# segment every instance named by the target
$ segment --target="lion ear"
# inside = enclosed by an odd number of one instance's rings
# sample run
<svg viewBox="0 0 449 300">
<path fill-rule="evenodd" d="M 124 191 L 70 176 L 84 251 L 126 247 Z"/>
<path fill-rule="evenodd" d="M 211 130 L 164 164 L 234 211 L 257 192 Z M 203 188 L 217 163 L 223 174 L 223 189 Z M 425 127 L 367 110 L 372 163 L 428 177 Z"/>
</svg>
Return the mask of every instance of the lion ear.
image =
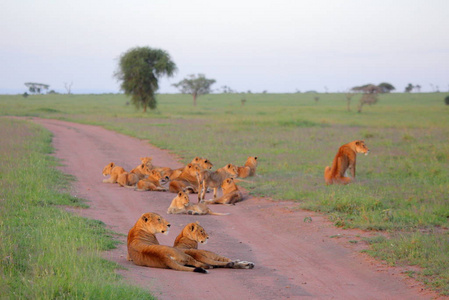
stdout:
<svg viewBox="0 0 449 300">
<path fill-rule="evenodd" d="M 200 224 L 199 221 L 194 222 L 199 225 Z"/>
<path fill-rule="evenodd" d="M 145 222 L 149 221 L 148 220 L 147 216 L 143 215 L 142 218 L 143 221 Z"/>
<path fill-rule="evenodd" d="M 143 162 L 141 165 L 141 168 L 144 168 L 145 166 L 145 164 Z"/>
<path fill-rule="evenodd" d="M 356 141 L 356 145 L 360 145 L 360 141 L 358 141 L 360 140 Z"/>
<path fill-rule="evenodd" d="M 254 159 L 257 160 L 257 156 L 255 156 Z"/>
<path fill-rule="evenodd" d="M 114 166 L 114 162 L 111 162 L 110 165 L 112 168 Z"/>
<path fill-rule="evenodd" d="M 182 192 L 180 192 L 182 191 L 178 192 L 178 196 L 182 196 Z"/>
<path fill-rule="evenodd" d="M 190 230 L 193 231 L 194 231 L 195 227 L 195 226 L 193 223 L 190 227 Z"/>
</svg>

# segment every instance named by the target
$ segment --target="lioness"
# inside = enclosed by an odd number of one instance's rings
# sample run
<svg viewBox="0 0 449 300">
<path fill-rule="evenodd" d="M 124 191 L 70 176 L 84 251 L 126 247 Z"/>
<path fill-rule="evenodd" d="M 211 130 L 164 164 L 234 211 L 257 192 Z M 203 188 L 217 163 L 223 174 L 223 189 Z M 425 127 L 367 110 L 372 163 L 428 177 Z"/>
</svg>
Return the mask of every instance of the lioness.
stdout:
<svg viewBox="0 0 449 300">
<path fill-rule="evenodd" d="M 197 193 L 197 173 L 201 171 L 200 166 L 190 163 L 182 169 L 183 170 L 179 176 L 175 180 L 170 181 L 169 188 L 169 192 L 177 193 L 181 191 L 188 190 L 193 193 Z"/>
<path fill-rule="evenodd" d="M 324 173 L 324 178 L 327 185 L 335 183 L 340 184 L 347 184 L 351 182 L 355 178 L 356 172 L 356 153 L 363 153 L 368 156 L 369 150 L 365 144 L 364 140 L 357 140 L 341 146 L 338 151 L 333 161 L 332 167 L 326 166 Z M 349 169 L 351 173 L 353 179 L 345 176 L 345 172 Z"/>
<path fill-rule="evenodd" d="M 257 156 L 252 157 L 250 156 L 245 163 L 245 165 L 240 167 L 237 167 L 238 175 L 239 178 L 244 178 L 255 175 L 258 162 L 257 160 Z"/>
<path fill-rule="evenodd" d="M 210 208 L 204 203 L 194 204 L 190 203 L 188 194 L 181 191 L 177 195 L 172 201 L 167 211 L 167 214 L 183 214 L 200 215 L 204 215 L 208 214 L 213 215 L 228 215 L 228 213 L 216 213 L 212 212 Z"/>
<path fill-rule="evenodd" d="M 222 256 L 210 251 L 198 249 L 198 243 L 206 244 L 209 237 L 203 227 L 198 222 L 187 224 L 175 240 L 174 245 L 175 248 L 182 249 L 187 254 L 199 261 L 210 265 L 214 267 L 220 267 L 242 269 L 250 269 L 254 268 L 254 263 L 245 261 L 235 260 Z"/>
<path fill-rule="evenodd" d="M 210 187 L 214 189 L 214 198 L 216 198 L 218 189 L 222 184 L 224 180 L 228 178 L 237 176 L 237 167 L 232 164 L 227 164 L 225 167 L 220 168 L 213 172 L 208 170 L 204 170 L 200 172 L 199 171 L 197 175 L 198 187 L 198 202 L 204 199 L 207 188 Z"/>
<path fill-rule="evenodd" d="M 134 187 L 137 185 L 138 181 L 144 178 L 145 176 L 150 174 L 151 172 L 149 168 L 146 164 L 143 163 L 138 166 L 129 172 L 125 172 L 119 175 L 117 181 L 118 184 L 122 186 L 130 187 Z"/>
<path fill-rule="evenodd" d="M 121 174 L 126 172 L 123 167 L 117 166 L 115 163 L 111 162 L 105 166 L 102 173 L 104 177 L 105 176 L 110 175 L 110 178 L 102 180 L 104 181 L 102 182 L 109 183 L 116 183 L 119 176 Z"/>
<path fill-rule="evenodd" d="M 221 197 L 214 199 L 207 200 L 203 200 L 200 202 L 207 204 L 227 204 L 236 205 L 234 204 L 243 200 L 243 195 L 238 188 L 236 184 L 235 179 L 231 178 L 227 178 L 223 183 L 221 187 L 222 187 L 222 190 L 223 194 Z"/>
<path fill-rule="evenodd" d="M 179 177 L 180 173 L 181 174 L 185 167 L 180 168 L 176 169 L 172 169 L 167 167 L 160 167 L 156 169 L 161 172 L 164 176 L 169 176 L 170 180 L 173 180 Z M 199 157 L 195 157 L 191 162 L 191 164 L 197 165 L 202 169 L 211 169 L 213 165 L 208 159 Z"/>
<path fill-rule="evenodd" d="M 128 254 L 128 259 L 137 265 L 159 268 L 168 268 L 181 271 L 187 271 L 203 273 L 208 273 L 207 269 L 211 266 L 198 261 L 189 255 L 179 249 L 159 244 L 155 234 L 160 233 L 168 234 L 170 224 L 162 217 L 155 213 L 144 213 L 137 221 L 133 227 L 129 231 L 127 240 Z"/>
<path fill-rule="evenodd" d="M 161 182 L 167 181 L 168 177 L 163 178 L 163 177 L 160 172 L 156 171 L 158 170 L 152 169 L 150 173 L 147 178 L 142 179 L 137 182 L 136 191 L 167 191 L 167 189 L 163 187 L 162 188 Z"/>
</svg>

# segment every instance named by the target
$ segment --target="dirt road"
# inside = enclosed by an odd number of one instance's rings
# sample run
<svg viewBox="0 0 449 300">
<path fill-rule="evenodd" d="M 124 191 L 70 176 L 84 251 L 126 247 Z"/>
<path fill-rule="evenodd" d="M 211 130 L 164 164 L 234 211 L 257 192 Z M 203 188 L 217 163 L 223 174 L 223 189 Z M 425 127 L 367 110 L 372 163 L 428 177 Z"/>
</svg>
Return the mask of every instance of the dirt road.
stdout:
<svg viewBox="0 0 449 300">
<path fill-rule="evenodd" d="M 431 299 L 436 295 L 428 290 L 423 290 L 421 285 L 402 276 L 399 269 L 390 268 L 359 253 L 362 242 L 354 244 L 348 240 L 359 240 L 359 235 L 367 235 L 361 231 L 336 229 L 321 215 L 294 209 L 294 203 L 251 198 L 232 207 L 219 205 L 211 206 L 213 211 L 231 213 L 226 216 L 207 216 L 167 215 L 166 211 L 175 194 L 164 192 L 140 192 L 110 184 L 103 183 L 102 168 L 111 161 L 129 170 L 138 165 L 140 157 L 151 156 L 156 166 L 181 167 L 180 163 L 167 152 L 151 146 L 149 142 L 129 137 L 97 127 L 54 120 L 32 119 L 54 133 L 55 156 L 62 160 L 64 172 L 75 176 L 77 181 L 73 183 L 71 194 L 87 199 L 91 208 L 75 210 L 78 214 L 103 221 L 111 229 L 125 236 L 119 238 L 124 242 L 115 250 L 105 253 L 108 258 L 124 266 L 126 270 L 119 271 L 128 281 L 152 291 L 158 299 L 300 299 L 305 298 L 328 299 Z M 207 245 L 200 247 L 232 258 L 253 261 L 256 266 L 251 270 L 212 269 L 209 274 L 201 274 L 135 266 L 126 260 L 126 234 L 143 212 L 157 212 L 171 222 L 172 227 L 168 236 L 158 236 L 160 243 L 171 245 L 177 235 L 186 224 L 198 220 L 209 233 L 210 239 Z M 191 195 L 194 202 L 197 195 Z"/>
</svg>

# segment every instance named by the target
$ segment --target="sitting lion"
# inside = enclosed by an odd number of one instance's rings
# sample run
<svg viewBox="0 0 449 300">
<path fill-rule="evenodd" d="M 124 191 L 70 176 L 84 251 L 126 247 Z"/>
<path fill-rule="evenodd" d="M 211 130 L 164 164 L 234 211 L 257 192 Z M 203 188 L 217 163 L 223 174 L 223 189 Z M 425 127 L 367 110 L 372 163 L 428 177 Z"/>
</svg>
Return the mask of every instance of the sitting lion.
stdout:
<svg viewBox="0 0 449 300">
<path fill-rule="evenodd" d="M 326 166 L 324 173 L 324 178 L 327 185 L 335 183 L 340 184 L 347 184 L 351 182 L 355 177 L 356 173 L 356 153 L 364 153 L 366 156 L 369 152 L 369 150 L 366 146 L 364 140 L 357 140 L 341 146 L 338 151 L 333 161 L 332 167 Z M 348 177 L 345 177 L 345 174 L 348 169 L 350 170 L 352 176 L 352 180 Z"/>
<path fill-rule="evenodd" d="M 138 181 L 136 187 L 136 191 L 167 191 L 167 189 L 163 187 L 162 188 L 161 182 L 164 183 L 168 180 L 168 177 L 163 178 L 161 174 L 161 173 L 154 169 L 149 172 L 149 176 L 145 178 Z"/>
<path fill-rule="evenodd" d="M 110 178 L 102 180 L 104 181 L 102 182 L 109 183 L 117 183 L 117 178 L 118 180 L 119 175 L 126 172 L 123 167 L 122 167 L 115 165 L 116 164 L 112 162 L 110 163 L 104 167 L 102 174 L 105 176 L 110 175 Z"/>
<path fill-rule="evenodd" d="M 256 172 L 256 168 L 258 163 L 257 158 L 257 156 L 253 156 L 255 157 L 248 157 L 248 158 L 244 166 L 238 167 L 237 166 L 238 176 L 240 178 L 245 178 L 250 176 L 254 176 Z"/>
<path fill-rule="evenodd" d="M 144 213 L 137 221 L 133 227 L 129 231 L 127 240 L 128 256 L 128 260 L 132 261 L 135 265 L 159 268 L 167 268 L 182 271 L 187 271 L 203 273 L 209 273 L 206 269 L 210 269 L 210 265 L 198 261 L 181 250 L 176 248 L 163 245 L 160 245 L 155 235 L 158 233 L 168 234 L 170 225 L 166 220 L 156 213 Z"/>
<path fill-rule="evenodd" d="M 204 203 L 194 204 L 190 203 L 188 194 L 181 191 L 177 195 L 172 201 L 167 211 L 167 214 L 181 214 L 200 215 L 204 215 L 208 214 L 213 215 L 228 215 L 228 213 L 216 213 L 212 212 L 210 208 Z"/>
<path fill-rule="evenodd" d="M 237 176 L 237 167 L 232 164 L 228 164 L 221 168 L 220 168 L 213 172 L 209 170 L 203 170 L 197 174 L 198 188 L 198 202 L 204 199 L 208 187 L 215 189 L 214 190 L 214 198 L 216 198 L 218 189 L 222 184 L 224 180 L 228 178 Z"/>
<path fill-rule="evenodd" d="M 208 264 L 214 267 L 220 267 L 242 269 L 250 269 L 254 268 L 254 263 L 245 261 L 233 260 L 210 251 L 198 249 L 198 243 L 206 244 L 209 237 L 203 227 L 198 222 L 187 224 L 175 240 L 174 247 L 178 249 L 182 249 L 185 253 L 191 256 L 198 261 Z"/>
<path fill-rule="evenodd" d="M 222 186 L 222 190 L 223 194 L 221 197 L 214 199 L 207 200 L 203 200 L 200 202 L 207 204 L 227 204 L 236 205 L 234 204 L 243 200 L 243 195 L 236 184 L 236 180 L 232 178 L 228 178 L 223 182 Z"/>
</svg>

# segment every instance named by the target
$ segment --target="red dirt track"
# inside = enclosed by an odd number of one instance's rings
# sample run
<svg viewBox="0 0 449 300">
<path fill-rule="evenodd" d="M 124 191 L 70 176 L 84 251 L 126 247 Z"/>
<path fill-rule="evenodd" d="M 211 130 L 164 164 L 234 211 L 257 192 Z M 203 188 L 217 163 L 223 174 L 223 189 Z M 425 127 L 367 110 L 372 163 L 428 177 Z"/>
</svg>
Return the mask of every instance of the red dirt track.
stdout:
<svg viewBox="0 0 449 300">
<path fill-rule="evenodd" d="M 148 289 L 159 299 L 288 299 L 314 298 L 319 299 L 432 299 L 437 295 L 402 275 L 400 269 L 388 267 L 358 252 L 364 247 L 363 242 L 352 244 L 348 240 L 360 240 L 358 236 L 369 235 L 361 231 L 337 229 L 320 214 L 295 209 L 295 203 L 274 201 L 252 197 L 234 206 L 210 205 L 214 212 L 229 212 L 228 216 L 211 216 L 167 215 L 166 211 L 175 194 L 167 192 L 139 192 L 113 184 L 103 183 L 102 168 L 111 161 L 129 170 L 140 164 L 139 157 L 153 156 L 153 164 L 159 166 L 178 167 L 182 166 L 173 155 L 152 146 L 146 141 L 126 136 L 94 126 L 70 123 L 62 121 L 33 118 L 34 122 L 42 125 L 54 134 L 53 143 L 56 157 L 63 161 L 62 171 L 76 177 L 71 194 L 88 200 L 90 208 L 73 210 L 78 214 L 103 221 L 111 229 L 123 235 L 118 238 L 124 243 L 104 255 L 127 269 L 118 271 L 128 282 Z M 210 250 L 231 258 L 255 262 L 255 268 L 250 270 L 218 269 L 209 270 L 209 274 L 202 274 L 136 266 L 126 260 L 126 235 L 141 214 L 146 212 L 158 212 L 171 223 L 170 234 L 157 236 L 161 244 L 172 245 L 175 238 L 184 226 L 198 220 L 210 235 L 209 243 L 199 248 Z M 196 202 L 197 195 L 191 195 L 191 201 Z M 305 222 L 310 216 L 312 222 Z M 212 196 L 208 193 L 206 199 Z"/>
</svg>

